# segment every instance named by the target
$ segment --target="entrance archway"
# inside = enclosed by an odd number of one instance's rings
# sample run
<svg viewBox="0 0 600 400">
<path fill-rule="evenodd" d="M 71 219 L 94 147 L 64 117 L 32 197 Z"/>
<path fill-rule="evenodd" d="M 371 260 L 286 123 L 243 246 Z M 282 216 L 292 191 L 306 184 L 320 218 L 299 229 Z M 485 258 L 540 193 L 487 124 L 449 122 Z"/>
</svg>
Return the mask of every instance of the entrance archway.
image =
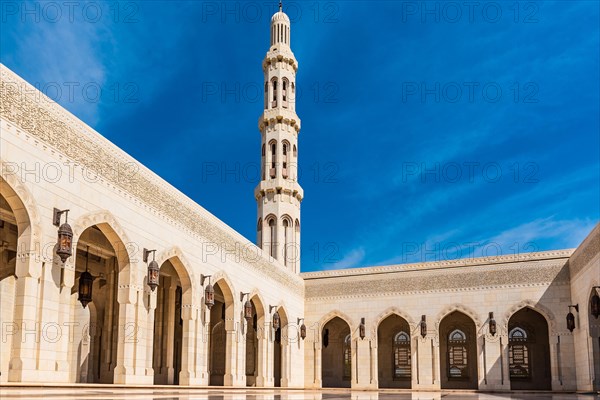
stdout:
<svg viewBox="0 0 600 400">
<path fill-rule="evenodd" d="M 352 368 L 351 355 L 351 333 L 349 324 L 339 317 L 335 317 L 325 324 L 321 333 L 322 345 L 322 387 L 345 387 L 347 388 L 351 386 L 351 372 Z"/>
<path fill-rule="evenodd" d="M 255 296 L 250 300 L 253 308 L 253 319 L 247 323 L 246 342 L 246 386 L 264 386 L 264 377 L 262 376 L 263 364 L 262 356 L 264 345 L 263 341 L 264 337 L 264 307 L 258 296 Z"/>
<path fill-rule="evenodd" d="M 273 341 L 274 350 L 273 353 L 273 363 L 274 385 L 276 387 L 287 386 L 287 375 L 285 369 L 287 362 L 288 340 L 287 336 L 288 322 L 288 318 L 284 309 L 281 306 L 277 311 L 280 318 L 280 327 L 275 331 Z"/>
<path fill-rule="evenodd" d="M 529 307 L 525 307 L 513 314 L 509 320 L 508 326 L 509 330 L 509 373 L 511 389 L 516 390 L 551 390 L 551 380 L 549 334 L 547 321 L 542 315 Z"/>
<path fill-rule="evenodd" d="M 13 193 L 11 201 L 12 207 L 4 196 L 6 194 L 8 198 L 8 189 L 7 184 L 2 180 L 2 192 L 0 195 L 0 231 L 2 238 L 2 243 L 0 243 L 0 302 L 1 306 L 0 315 L 0 324 L 3 334 L 3 339 L 0 345 L 0 382 L 6 382 L 8 378 L 13 344 L 13 335 L 4 335 L 8 328 L 15 320 L 15 306 L 17 279 L 16 272 L 17 250 L 19 246 L 19 239 L 23 233 L 24 229 L 29 227 L 29 219 L 19 198 Z M 15 212 L 13 206 L 20 209 L 21 213 Z"/>
<path fill-rule="evenodd" d="M 179 379 L 182 363 L 182 349 L 184 329 L 182 310 L 184 289 L 189 290 L 189 285 L 185 284 L 170 259 L 161 264 L 159 285 L 156 290 L 157 299 L 154 322 L 153 360 L 154 378 L 154 384 L 179 384 Z"/>
<path fill-rule="evenodd" d="M 396 314 L 392 314 L 385 319 L 379 324 L 377 332 L 378 370 L 378 380 L 380 388 L 400 388 L 411 389 L 411 342 L 410 327 L 407 321 Z"/>
<path fill-rule="evenodd" d="M 75 326 L 84 327 L 81 332 L 77 332 L 76 337 L 71 347 L 70 358 L 75 367 L 76 381 L 91 383 L 113 383 L 115 369 L 117 362 L 117 353 L 119 342 L 119 308 L 117 292 L 120 267 L 115 247 L 123 244 L 110 242 L 109 237 L 117 237 L 110 225 L 105 223 L 89 227 L 82 232 L 77 242 L 75 257 L 75 282 L 71 291 L 71 303 L 74 308 Z M 94 277 L 92 288 L 92 301 L 84 308 L 78 299 L 79 279 L 86 270 Z"/>
<path fill-rule="evenodd" d="M 589 304 L 588 309 L 589 331 L 591 342 L 590 346 L 591 350 L 591 361 L 593 364 L 594 375 L 596 378 L 593 383 L 593 390 L 600 391 L 600 318 L 593 315 L 591 306 L 593 296 L 599 293 L 600 289 L 592 289 L 589 297 L 588 304 Z"/>
<path fill-rule="evenodd" d="M 233 329 L 233 299 L 232 292 L 223 278 L 214 285 L 214 295 L 215 303 L 212 307 L 210 313 L 210 338 L 209 361 L 209 368 L 210 374 L 209 385 L 214 386 L 222 386 L 226 384 L 226 377 L 228 374 L 231 379 L 231 365 L 227 361 L 228 351 L 231 352 L 230 339 L 227 333 Z"/>
<path fill-rule="evenodd" d="M 476 328 L 475 324 L 469 316 L 458 311 L 454 311 L 442 319 L 439 329 L 440 345 L 440 365 L 441 389 L 478 389 L 477 363 Z"/>
</svg>

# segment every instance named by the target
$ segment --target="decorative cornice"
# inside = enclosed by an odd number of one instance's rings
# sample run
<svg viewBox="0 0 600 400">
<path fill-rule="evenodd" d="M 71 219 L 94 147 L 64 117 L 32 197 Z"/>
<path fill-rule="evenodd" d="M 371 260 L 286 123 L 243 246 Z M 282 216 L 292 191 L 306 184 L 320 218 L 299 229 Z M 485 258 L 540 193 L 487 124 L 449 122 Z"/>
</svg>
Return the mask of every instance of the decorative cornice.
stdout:
<svg viewBox="0 0 600 400">
<path fill-rule="evenodd" d="M 287 287 L 300 296 L 303 292 L 303 282 L 301 278 L 278 263 L 273 263 L 266 259 L 259 248 L 159 177 L 77 118 L 0 63 L 0 117 L 24 132 L 47 145 L 50 151 L 63 155 L 77 164 L 97 173 L 102 179 L 98 181 L 115 188 L 126 197 L 131 197 L 136 203 L 147 206 L 164 219 L 197 239 L 204 240 L 215 244 L 222 248 L 239 250 L 240 262 L 245 265 Z"/>
<path fill-rule="evenodd" d="M 472 258 L 468 258 L 430 262 L 367 267 L 337 270 L 303 273 L 299 275 L 306 280 L 329 278 L 344 276 L 371 275 L 382 273 L 384 274 L 388 273 L 411 271 L 420 271 L 436 269 L 444 269 L 466 267 L 479 267 L 500 264 L 520 263 L 530 261 L 560 259 L 566 261 L 573 253 L 576 249 L 567 249 L 563 250 L 557 250 L 490 257 Z"/>
<path fill-rule="evenodd" d="M 306 302 L 316 302 L 326 299 L 339 299 L 363 297 L 376 297 L 431 293 L 475 291 L 502 288 L 542 287 L 552 285 L 569 285 L 569 274 L 565 259 L 544 259 L 525 262 L 500 264 L 484 269 L 473 270 L 473 268 L 457 269 L 392 270 L 389 274 L 366 274 L 347 276 L 328 277 L 324 279 L 310 279 L 306 281 Z"/>
</svg>

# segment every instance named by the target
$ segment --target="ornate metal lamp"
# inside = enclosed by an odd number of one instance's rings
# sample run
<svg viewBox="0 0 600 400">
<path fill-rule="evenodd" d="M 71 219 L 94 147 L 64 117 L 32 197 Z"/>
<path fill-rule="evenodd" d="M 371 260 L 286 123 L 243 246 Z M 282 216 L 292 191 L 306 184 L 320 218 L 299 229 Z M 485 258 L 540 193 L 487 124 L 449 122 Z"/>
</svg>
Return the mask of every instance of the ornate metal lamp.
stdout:
<svg viewBox="0 0 600 400">
<path fill-rule="evenodd" d="M 304 318 L 298 318 L 297 321 L 298 326 L 299 324 L 300 326 L 300 335 L 300 336 L 303 341 L 306 337 L 306 327 L 304 323 Z M 302 320 L 302 322 L 301 326 L 300 323 Z"/>
<path fill-rule="evenodd" d="M 160 269 L 157 262 L 155 260 L 155 254 L 156 250 L 149 250 L 145 248 L 143 250 L 143 261 L 148 264 L 148 257 L 151 252 L 153 255 L 153 259 L 148 265 L 148 285 L 153 292 L 159 285 L 159 279 Z"/>
<path fill-rule="evenodd" d="M 427 330 L 426 315 L 422 315 L 421 321 L 420 324 L 420 332 L 422 337 L 425 338 L 427 334 Z"/>
<path fill-rule="evenodd" d="M 278 330 L 280 327 L 280 317 L 277 311 L 276 310 L 274 314 L 273 312 L 272 323 L 273 329 Z M 269 306 L 269 313 L 271 313 L 273 309 L 275 309 L 278 307 L 276 306 Z"/>
<path fill-rule="evenodd" d="M 205 279 L 209 279 L 209 282 L 205 289 L 205 304 L 209 310 L 211 309 L 214 304 L 214 289 L 210 282 L 211 275 L 201 275 L 201 284 L 203 287 Z"/>
<path fill-rule="evenodd" d="M 594 293 L 591 299 L 591 314 L 597 319 L 600 315 L 600 297 L 598 294 L 598 289 L 600 289 L 600 286 L 595 286 L 593 287 Z"/>
<path fill-rule="evenodd" d="M 244 317 L 248 322 L 249 323 L 253 318 L 254 312 L 252 304 L 248 297 L 249 297 L 249 293 L 246 293 L 240 292 L 240 301 L 244 301 L 243 300 L 246 295 L 247 300 L 244 304 Z"/>
<path fill-rule="evenodd" d="M 57 255 L 58 255 L 63 263 L 72 255 L 72 244 L 73 232 L 71 226 L 67 223 L 68 218 L 68 214 L 69 210 L 60 210 L 54 207 L 53 214 L 53 225 L 59 226 L 58 233 L 58 246 L 56 250 Z M 64 212 L 65 216 L 65 223 L 61 225 L 60 224 L 61 217 Z"/>
<path fill-rule="evenodd" d="M 366 335 L 366 332 L 365 317 L 361 318 L 361 322 L 359 326 L 359 335 L 362 341 L 364 339 Z"/>
<path fill-rule="evenodd" d="M 80 275 L 79 280 L 78 301 L 79 299 L 84 309 L 92 300 L 92 292 L 93 282 L 95 278 L 90 274 L 88 270 L 89 256 L 89 247 L 88 245 L 86 255 L 86 270 Z"/>
<path fill-rule="evenodd" d="M 569 305 L 569 312 L 566 317 L 567 325 L 567 329 L 572 333 L 575 328 L 575 319 L 574 315 L 571 311 L 571 308 L 575 308 L 576 312 L 579 312 L 579 308 L 577 303 L 577 305 Z"/>
<path fill-rule="evenodd" d="M 495 321 L 493 312 L 489 312 L 489 333 L 493 336 L 495 336 L 497 332 L 497 326 L 496 321 Z"/>
</svg>

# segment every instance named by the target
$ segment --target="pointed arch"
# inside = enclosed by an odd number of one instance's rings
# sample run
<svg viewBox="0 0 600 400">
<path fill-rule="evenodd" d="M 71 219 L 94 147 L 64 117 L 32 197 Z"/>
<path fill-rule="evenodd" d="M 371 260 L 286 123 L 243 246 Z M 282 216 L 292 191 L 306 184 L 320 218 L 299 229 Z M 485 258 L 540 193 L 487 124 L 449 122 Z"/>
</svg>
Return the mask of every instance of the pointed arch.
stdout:
<svg viewBox="0 0 600 400">
<path fill-rule="evenodd" d="M 124 230 L 113 215 L 113 214 L 106 210 L 102 210 L 85 214 L 79 217 L 73 225 L 73 243 L 78 243 L 81 234 L 87 229 L 93 226 L 97 226 L 111 244 L 115 252 L 118 262 L 119 274 L 129 268 L 132 259 L 131 255 L 142 252 L 138 245 L 130 240 Z M 120 284 L 132 283 L 136 280 L 130 275 L 131 282 L 120 282 Z"/>
<path fill-rule="evenodd" d="M 551 310 L 539 303 L 529 299 L 527 299 L 519 302 L 506 311 L 501 322 L 501 327 L 502 331 L 506 334 L 508 333 L 508 329 L 509 321 L 512 316 L 519 311 L 524 308 L 529 308 L 537 312 L 543 316 L 548 324 L 550 334 L 556 331 L 556 321 L 554 315 Z"/>
<path fill-rule="evenodd" d="M 232 282 L 227 273 L 223 271 L 220 271 L 212 275 L 212 281 L 214 286 L 218 284 L 222 292 L 225 299 L 226 303 L 231 303 L 233 306 L 235 303 L 235 298 L 233 294 L 237 293 Z"/>
<path fill-rule="evenodd" d="M 466 315 L 472 319 L 475 324 L 477 333 L 481 329 L 483 325 L 476 312 L 470 308 L 464 305 L 460 304 L 453 304 L 446 307 L 440 312 L 436 318 L 435 323 L 436 330 L 439 330 L 439 327 L 442 320 L 450 314 L 457 311 L 462 313 Z"/>
<path fill-rule="evenodd" d="M 182 300 L 184 305 L 191 306 L 195 303 L 193 295 L 196 291 L 196 281 L 191 265 L 181 250 L 177 245 L 172 247 L 158 254 L 156 258 L 158 265 L 162 267 L 163 263 L 167 261 L 170 261 L 178 275 L 182 286 Z"/>
<path fill-rule="evenodd" d="M 354 331 L 354 321 L 346 314 L 338 310 L 333 310 L 323 316 L 319 321 L 318 326 L 321 328 L 325 326 L 328 322 L 332 320 L 336 317 L 338 317 L 348 324 L 349 328 L 350 326 L 351 331 Z"/>
<path fill-rule="evenodd" d="M 252 301 L 255 305 L 255 310 L 259 319 L 265 316 L 266 315 L 265 304 L 266 304 L 263 297 L 257 289 L 253 289 L 248 296 L 251 302 Z"/>
<path fill-rule="evenodd" d="M 17 177 L 16 173 L 11 173 L 5 172 L 12 170 L 12 165 L 10 169 L 6 162 L 0 161 L 0 167 L 4 173 L 0 178 L 0 183 L 1 193 L 14 213 L 17 224 L 18 234 L 19 238 L 27 247 L 19 250 L 29 253 L 29 250 L 34 248 L 33 244 L 38 241 L 41 237 L 42 232 L 40 220 L 40 214 L 36 203 L 30 191 Z"/>
<path fill-rule="evenodd" d="M 376 330 L 383 321 L 388 317 L 392 315 L 396 315 L 404 319 L 408 323 L 412 330 L 416 325 L 414 321 L 410 315 L 401 310 L 395 306 L 391 306 L 382 312 L 374 319 L 373 324 L 373 328 Z"/>
</svg>

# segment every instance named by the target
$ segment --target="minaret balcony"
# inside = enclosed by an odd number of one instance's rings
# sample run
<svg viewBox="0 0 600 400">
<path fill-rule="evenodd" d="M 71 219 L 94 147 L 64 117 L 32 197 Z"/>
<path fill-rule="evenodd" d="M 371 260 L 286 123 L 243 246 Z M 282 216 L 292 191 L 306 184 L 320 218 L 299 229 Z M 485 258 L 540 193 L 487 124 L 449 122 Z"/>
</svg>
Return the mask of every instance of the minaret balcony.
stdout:
<svg viewBox="0 0 600 400">
<path fill-rule="evenodd" d="M 296 132 L 299 132 L 301 128 L 301 123 L 300 119 L 294 111 L 289 109 L 281 108 L 271 108 L 273 109 L 264 110 L 263 115 L 259 118 L 259 122 L 258 126 L 261 133 L 265 126 L 274 125 L 278 123 L 282 123 L 286 124 L 295 128 Z"/>
<path fill-rule="evenodd" d="M 280 178 L 265 180 L 260 182 L 255 189 L 255 198 L 261 198 L 267 191 L 276 192 L 276 191 L 292 193 L 294 197 L 295 197 L 300 201 L 304 198 L 304 193 L 302 188 L 297 181 L 286 179 L 279 177 Z"/>
</svg>

